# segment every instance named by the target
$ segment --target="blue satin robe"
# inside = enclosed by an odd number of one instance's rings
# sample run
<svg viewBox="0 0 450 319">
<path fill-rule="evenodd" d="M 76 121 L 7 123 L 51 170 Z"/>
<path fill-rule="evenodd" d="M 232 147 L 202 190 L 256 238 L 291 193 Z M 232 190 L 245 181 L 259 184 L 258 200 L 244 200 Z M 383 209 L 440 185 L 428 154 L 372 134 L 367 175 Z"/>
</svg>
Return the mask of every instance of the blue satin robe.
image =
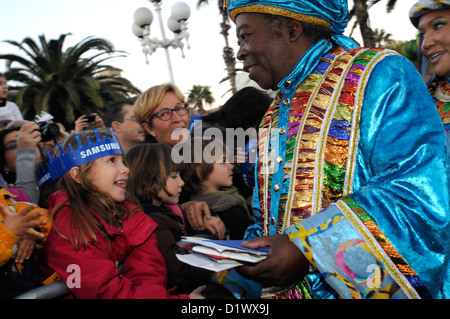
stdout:
<svg viewBox="0 0 450 319">
<path fill-rule="evenodd" d="M 399 289 L 388 298 L 416 298 L 430 296 L 434 298 L 450 298 L 449 276 L 450 224 L 450 202 L 449 155 L 446 146 L 446 139 L 440 117 L 424 82 L 412 64 L 402 56 L 388 56 L 377 64 L 368 78 L 360 120 L 359 136 L 352 192 L 347 196 L 370 216 L 392 246 L 416 273 L 417 286 L 425 286 L 427 291 L 420 296 L 404 278 L 390 271 L 391 260 L 365 236 L 367 229 L 350 216 L 355 213 L 342 199 L 297 225 L 291 225 L 284 231 L 305 255 L 310 257 L 314 267 L 307 277 L 315 298 L 356 298 L 370 298 L 374 293 L 373 289 L 368 289 L 368 278 L 373 265 L 381 269 L 380 290 L 395 286 Z M 315 45 L 303 56 L 291 73 L 280 82 L 279 89 L 284 92 L 284 97 L 292 100 L 297 85 L 312 71 L 320 57 L 331 48 L 323 42 Z M 261 292 L 259 284 L 242 278 L 232 270 L 222 282 L 239 298 L 258 298 Z M 253 210 L 256 217 L 256 223 L 248 228 L 245 238 L 250 240 L 263 234 L 269 235 L 277 233 L 276 222 L 266 231 L 262 231 L 258 183 L 256 183 L 253 201 Z M 280 105 L 278 126 L 287 125 L 289 118 L 289 105 Z M 271 216 L 276 216 L 278 192 L 272 190 Z M 273 176 L 273 184 L 282 184 L 283 174 L 280 168 Z M 327 229 L 307 237 L 305 232 L 327 224 Z M 355 241 L 354 249 L 341 250 L 344 243 Z M 284 84 L 288 80 L 294 83 L 287 90 Z M 356 249 L 364 244 L 365 249 Z"/>
</svg>

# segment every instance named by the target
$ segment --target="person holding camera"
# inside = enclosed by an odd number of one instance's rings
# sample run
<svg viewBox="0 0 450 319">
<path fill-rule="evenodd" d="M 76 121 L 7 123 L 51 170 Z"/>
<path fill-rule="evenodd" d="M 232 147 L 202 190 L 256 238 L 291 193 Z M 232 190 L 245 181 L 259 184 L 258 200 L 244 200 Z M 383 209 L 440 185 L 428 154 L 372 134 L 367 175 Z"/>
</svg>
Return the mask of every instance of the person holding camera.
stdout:
<svg viewBox="0 0 450 319">
<path fill-rule="evenodd" d="M 69 135 L 65 128 L 63 124 L 59 122 L 54 122 L 54 116 L 44 111 L 43 111 L 38 115 L 36 115 L 34 121 L 39 126 L 39 130 L 41 134 L 41 140 L 38 145 L 41 157 L 45 156 L 46 152 L 52 153 L 59 142 L 62 142 L 63 139 Z M 18 125 L 15 123 L 19 121 L 12 121 L 7 127 L 14 125 Z"/>
<path fill-rule="evenodd" d="M 75 122 L 74 131 L 73 129 L 72 133 L 75 132 L 77 133 L 82 131 L 88 128 L 92 129 L 95 128 L 105 128 L 105 125 L 103 119 L 96 113 L 92 113 L 89 115 L 83 115 L 78 118 Z"/>
<path fill-rule="evenodd" d="M 36 164 L 40 159 L 40 153 L 38 147 L 42 135 L 38 124 L 32 121 L 24 121 L 22 125 L 10 126 L 0 132 L 0 173 L 4 179 L 5 183 L 1 185 L 4 189 L 9 189 L 12 193 L 21 196 L 16 200 L 22 200 L 37 203 L 39 196 L 39 191 L 36 183 L 35 172 Z M 15 169 L 20 166 L 20 170 Z"/>
<path fill-rule="evenodd" d="M 0 72 L 0 120 L 23 120 L 23 117 L 17 104 L 13 102 L 7 101 L 8 88 L 5 75 Z"/>
</svg>

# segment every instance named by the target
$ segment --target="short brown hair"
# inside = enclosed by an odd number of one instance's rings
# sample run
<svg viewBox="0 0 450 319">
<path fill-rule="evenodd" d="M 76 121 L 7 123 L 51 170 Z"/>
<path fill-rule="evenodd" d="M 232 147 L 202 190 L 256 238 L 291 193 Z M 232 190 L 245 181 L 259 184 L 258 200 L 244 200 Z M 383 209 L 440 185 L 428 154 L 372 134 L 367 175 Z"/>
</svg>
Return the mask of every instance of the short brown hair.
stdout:
<svg viewBox="0 0 450 319">
<path fill-rule="evenodd" d="M 154 198 L 159 201 L 162 199 L 157 195 L 162 188 L 168 193 L 166 189 L 166 182 L 169 175 L 175 171 L 180 171 L 180 166 L 172 161 L 171 154 L 171 147 L 164 144 L 157 144 L 143 143 L 133 147 L 126 153 L 126 160 L 129 166 L 130 172 L 129 179 L 127 185 L 127 191 L 141 202 L 152 202 Z"/>
<path fill-rule="evenodd" d="M 219 146 L 223 146 L 223 155 L 226 155 L 226 145 L 221 140 L 216 138 L 211 140 L 199 137 L 193 138 L 187 143 L 191 143 L 190 148 L 190 161 L 182 166 L 181 175 L 182 178 L 185 183 L 184 189 L 191 195 L 197 194 L 202 191 L 202 182 L 207 179 L 212 172 L 214 167 L 214 163 L 217 160 L 211 161 L 219 154 L 215 154 L 216 147 L 212 147 L 210 150 L 213 158 L 205 161 L 204 154 L 205 149 L 214 141 L 215 145 Z M 200 163 L 197 159 L 201 159 Z"/>
</svg>

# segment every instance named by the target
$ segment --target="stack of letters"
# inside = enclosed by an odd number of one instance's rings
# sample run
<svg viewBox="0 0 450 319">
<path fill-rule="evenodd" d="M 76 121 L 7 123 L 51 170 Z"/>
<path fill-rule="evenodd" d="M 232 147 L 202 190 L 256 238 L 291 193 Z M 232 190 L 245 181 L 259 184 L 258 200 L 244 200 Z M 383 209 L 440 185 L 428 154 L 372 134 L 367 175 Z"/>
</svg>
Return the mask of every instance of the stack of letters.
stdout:
<svg viewBox="0 0 450 319">
<path fill-rule="evenodd" d="M 244 240 L 213 240 L 197 237 L 183 237 L 181 241 L 177 243 L 179 245 L 187 250 L 189 254 L 177 254 L 177 258 L 181 261 L 196 267 L 207 269 L 213 271 L 220 271 L 232 268 L 246 264 L 258 263 L 266 258 L 269 251 L 269 247 L 267 247 L 256 250 L 246 248 L 241 245 Z"/>
</svg>

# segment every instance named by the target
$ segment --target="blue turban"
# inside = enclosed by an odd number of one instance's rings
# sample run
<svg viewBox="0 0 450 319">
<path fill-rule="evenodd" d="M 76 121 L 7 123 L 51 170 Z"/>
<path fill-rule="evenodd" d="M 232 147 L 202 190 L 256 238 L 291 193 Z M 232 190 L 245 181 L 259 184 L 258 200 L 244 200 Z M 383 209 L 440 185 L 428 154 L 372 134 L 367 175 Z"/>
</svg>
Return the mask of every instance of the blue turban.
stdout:
<svg viewBox="0 0 450 319">
<path fill-rule="evenodd" d="M 339 44 L 349 48 L 357 46 L 351 39 L 343 35 L 348 23 L 348 7 L 347 0 L 224 0 L 227 7 L 231 18 L 234 22 L 236 17 L 240 13 L 265 13 L 283 16 L 304 22 L 316 24 L 330 28 L 333 39 Z"/>
<path fill-rule="evenodd" d="M 409 15 L 412 23 L 417 29 L 418 27 L 419 21 L 421 16 L 429 12 L 430 12 L 442 9 L 450 9 L 450 1 L 448 0 L 421 0 L 414 4 L 413 6 L 410 10 Z"/>
</svg>

